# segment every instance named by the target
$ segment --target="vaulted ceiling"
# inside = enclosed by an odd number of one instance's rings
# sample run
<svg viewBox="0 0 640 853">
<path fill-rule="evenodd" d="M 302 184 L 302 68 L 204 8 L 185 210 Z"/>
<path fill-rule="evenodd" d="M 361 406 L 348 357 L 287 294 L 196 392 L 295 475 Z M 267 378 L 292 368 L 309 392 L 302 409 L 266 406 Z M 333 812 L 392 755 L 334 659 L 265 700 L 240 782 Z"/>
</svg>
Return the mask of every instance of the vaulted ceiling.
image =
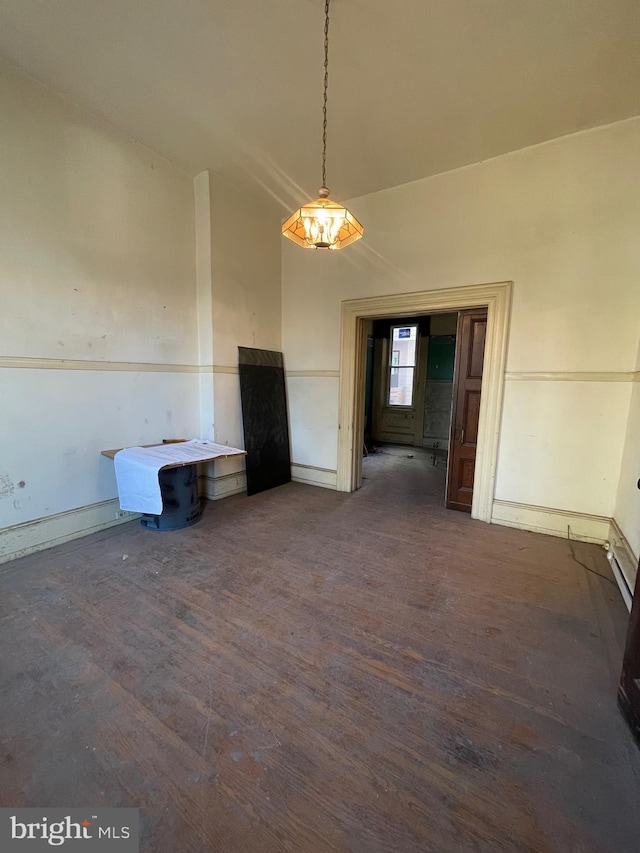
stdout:
<svg viewBox="0 0 640 853">
<path fill-rule="evenodd" d="M 640 0 L 331 0 L 328 179 L 334 197 L 344 199 L 424 177 L 573 132 L 640 114 Z M 238 185 L 265 189 L 283 202 L 283 210 L 314 193 L 320 184 L 324 0 L 0 0 L 0 53 L 24 71 L 194 174 L 208 167 Z"/>
</svg>

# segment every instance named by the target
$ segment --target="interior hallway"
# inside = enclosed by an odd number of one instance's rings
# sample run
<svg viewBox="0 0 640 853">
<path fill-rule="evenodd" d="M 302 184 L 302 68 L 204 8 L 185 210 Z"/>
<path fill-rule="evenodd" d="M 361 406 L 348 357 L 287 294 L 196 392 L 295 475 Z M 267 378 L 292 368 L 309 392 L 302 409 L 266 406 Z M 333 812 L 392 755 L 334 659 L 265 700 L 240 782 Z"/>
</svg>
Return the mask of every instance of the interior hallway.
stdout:
<svg viewBox="0 0 640 853">
<path fill-rule="evenodd" d="M 640 761 L 616 706 L 616 690 L 627 614 L 616 587 L 576 563 L 565 540 L 483 524 L 443 508 L 443 492 L 435 489 L 444 469 L 427 469 L 409 447 L 403 455 L 381 454 L 366 458 L 364 487 L 352 496 L 293 483 L 250 498 L 240 496 L 207 505 L 202 523 L 180 532 L 152 533 L 135 522 L 6 565 L 2 572 L 2 772 L 0 786 L 3 803 L 18 806 L 140 806 L 143 850 L 149 853 L 351 851 L 355 853 L 450 851 L 628 851 L 636 849 L 640 830 Z M 608 576 L 608 562 L 599 547 L 575 544 L 576 557 Z"/>
</svg>

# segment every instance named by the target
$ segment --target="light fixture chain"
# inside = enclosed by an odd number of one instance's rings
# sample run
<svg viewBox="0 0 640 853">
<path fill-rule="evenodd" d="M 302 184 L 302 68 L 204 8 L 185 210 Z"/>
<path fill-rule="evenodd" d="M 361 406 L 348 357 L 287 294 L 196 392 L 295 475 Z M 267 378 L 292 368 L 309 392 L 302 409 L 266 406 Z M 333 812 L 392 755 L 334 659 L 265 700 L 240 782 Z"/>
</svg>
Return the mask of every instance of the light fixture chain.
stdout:
<svg viewBox="0 0 640 853">
<path fill-rule="evenodd" d="M 325 0 L 324 53 L 323 131 L 322 144 L 322 186 L 319 190 L 319 198 L 304 205 L 287 219 L 282 226 L 282 234 L 303 248 L 337 250 L 349 245 L 362 237 L 364 232 L 362 225 L 344 206 L 329 199 L 329 190 L 326 185 L 328 76 L 329 32 L 329 20 L 330 0 Z"/>
<path fill-rule="evenodd" d="M 328 36 L 329 30 L 329 12 L 330 0 L 325 0 L 325 16 L 324 39 L 324 89 L 323 112 L 323 143 L 322 166 L 322 186 L 326 188 L 326 158 L 327 136 L 327 102 L 328 80 L 328 60 L 329 40 Z"/>
</svg>

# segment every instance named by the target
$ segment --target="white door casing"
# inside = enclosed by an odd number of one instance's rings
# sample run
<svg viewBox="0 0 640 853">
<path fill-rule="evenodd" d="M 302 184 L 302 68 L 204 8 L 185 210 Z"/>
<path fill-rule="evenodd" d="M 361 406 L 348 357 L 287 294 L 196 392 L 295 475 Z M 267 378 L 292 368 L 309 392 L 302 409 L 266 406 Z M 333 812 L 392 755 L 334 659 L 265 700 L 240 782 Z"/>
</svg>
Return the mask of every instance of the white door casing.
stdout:
<svg viewBox="0 0 640 853">
<path fill-rule="evenodd" d="M 362 442 L 364 423 L 364 382 L 366 358 L 366 319 L 389 318 L 446 312 L 486 306 L 488 312 L 475 474 L 471 517 L 487 522 L 491 522 L 505 374 L 512 291 L 512 282 L 500 282 L 421 292 L 373 297 L 342 301 L 342 312 L 338 446 L 337 489 L 348 493 L 360 487 L 362 476 Z"/>
</svg>

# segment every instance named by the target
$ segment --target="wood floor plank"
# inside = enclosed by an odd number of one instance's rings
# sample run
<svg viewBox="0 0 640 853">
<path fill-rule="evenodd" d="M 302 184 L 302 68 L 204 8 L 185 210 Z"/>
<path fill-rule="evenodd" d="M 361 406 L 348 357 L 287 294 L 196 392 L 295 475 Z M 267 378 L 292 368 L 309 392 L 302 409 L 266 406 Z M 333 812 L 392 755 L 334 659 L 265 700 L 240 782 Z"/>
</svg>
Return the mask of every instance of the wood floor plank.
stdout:
<svg viewBox="0 0 640 853">
<path fill-rule="evenodd" d="M 153 533 L 133 523 L 8 564 L 0 574 L 1 712 L 0 797 L 3 805 L 139 806 L 143 852 L 298 853 L 424 853 L 428 851 L 526 851 L 552 853 L 635 850 L 640 836 L 640 760 L 616 707 L 616 686 L 627 614 L 600 548 L 577 543 L 571 546 L 596 576 L 574 561 L 567 541 L 481 523 L 443 508 L 444 472 L 417 450 L 389 449 L 366 458 L 364 487 L 352 496 L 292 483 L 249 499 L 240 496 L 207 506 L 202 522 L 188 530 Z"/>
</svg>

